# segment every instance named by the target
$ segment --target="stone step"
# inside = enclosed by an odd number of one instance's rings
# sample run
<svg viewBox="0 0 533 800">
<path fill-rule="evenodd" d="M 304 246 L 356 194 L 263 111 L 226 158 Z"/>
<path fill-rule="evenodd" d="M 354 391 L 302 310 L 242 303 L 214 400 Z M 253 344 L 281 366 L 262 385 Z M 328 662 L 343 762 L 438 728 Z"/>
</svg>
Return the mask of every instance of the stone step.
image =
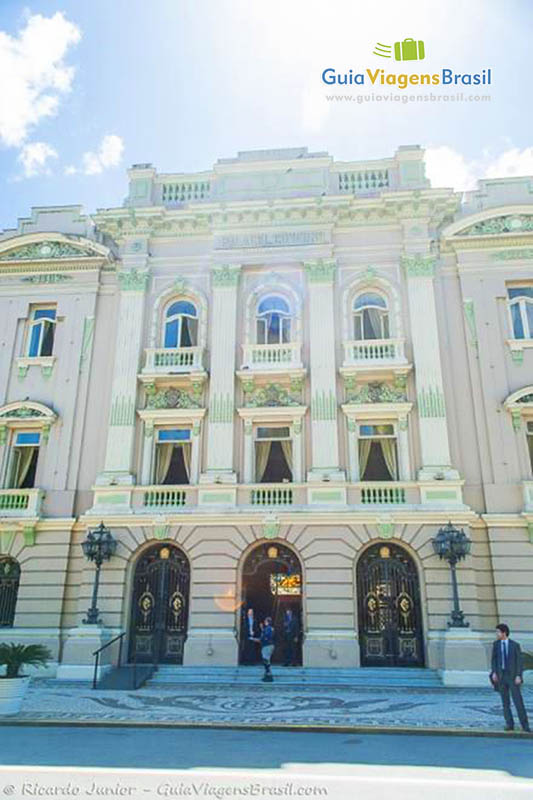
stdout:
<svg viewBox="0 0 533 800">
<path fill-rule="evenodd" d="M 295 685 L 305 684 L 310 685 L 393 686 L 436 688 L 443 686 L 440 675 L 434 670 L 415 668 L 370 668 L 348 669 L 310 668 L 289 668 L 273 665 L 272 670 L 275 680 L 278 684 Z M 262 676 L 263 670 L 262 666 L 240 667 L 187 667 L 162 665 L 146 685 L 151 686 L 189 683 L 196 684 L 256 684 Z"/>
</svg>

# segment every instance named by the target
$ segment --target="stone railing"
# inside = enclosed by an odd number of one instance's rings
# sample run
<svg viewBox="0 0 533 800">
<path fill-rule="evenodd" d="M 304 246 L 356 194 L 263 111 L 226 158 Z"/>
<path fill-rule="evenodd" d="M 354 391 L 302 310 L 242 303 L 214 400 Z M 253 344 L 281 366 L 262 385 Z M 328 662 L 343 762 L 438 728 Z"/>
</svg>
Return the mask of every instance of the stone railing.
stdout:
<svg viewBox="0 0 533 800">
<path fill-rule="evenodd" d="M 189 485 L 173 485 L 163 486 L 151 485 L 153 486 L 137 487 L 135 494 L 133 505 L 145 510 L 178 510 L 188 505 L 195 504 L 194 491 Z"/>
<path fill-rule="evenodd" d="M 280 484 L 264 484 L 256 485 L 250 489 L 250 504 L 254 506 L 267 507 L 292 506 L 294 502 L 294 490 L 291 484 L 285 483 Z"/>
<path fill-rule="evenodd" d="M 404 339 L 374 339 L 372 340 L 366 340 L 350 341 L 344 342 L 344 366 L 362 366 L 374 364 L 405 364 L 406 360 L 405 356 Z"/>
<path fill-rule="evenodd" d="M 286 344 L 259 344 L 243 345 L 243 369 L 258 370 L 288 368 L 301 368 L 301 343 L 288 343 Z"/>
<path fill-rule="evenodd" d="M 168 348 L 149 348 L 145 350 L 145 365 L 142 373 L 149 374 L 184 373 L 203 369 L 203 348 L 198 346 L 196 347 Z"/>
<path fill-rule="evenodd" d="M 355 485 L 359 491 L 359 498 L 356 502 L 363 505 L 402 505 L 407 503 L 407 490 L 411 488 L 412 484 L 403 484 L 396 482 L 387 482 L 362 482 Z"/>
<path fill-rule="evenodd" d="M 10 516 L 31 517 L 39 516 L 44 495 L 44 490 L 33 488 L 31 489 L 6 489 L 0 490 L 0 517 Z"/>
<path fill-rule="evenodd" d="M 341 172 L 338 173 L 338 189 L 340 193 L 359 194 L 375 193 L 384 190 L 389 189 L 390 185 L 389 171 L 386 169 L 380 169 L 370 168 L 370 169 Z"/>
</svg>

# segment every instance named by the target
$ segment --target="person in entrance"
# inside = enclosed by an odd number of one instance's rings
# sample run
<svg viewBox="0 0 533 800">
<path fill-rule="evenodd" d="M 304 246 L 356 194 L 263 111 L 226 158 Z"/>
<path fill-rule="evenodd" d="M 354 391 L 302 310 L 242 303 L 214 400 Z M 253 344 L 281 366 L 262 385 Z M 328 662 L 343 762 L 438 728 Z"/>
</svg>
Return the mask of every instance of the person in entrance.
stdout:
<svg viewBox="0 0 533 800">
<path fill-rule="evenodd" d="M 271 617 L 266 617 L 262 626 L 260 639 L 261 645 L 261 654 L 265 670 L 262 680 L 264 682 L 273 682 L 273 677 L 271 671 L 271 659 L 275 644 L 274 637 L 274 630 L 272 626 L 272 621 Z"/>
<path fill-rule="evenodd" d="M 491 681 L 495 689 L 499 691 L 502 701 L 505 724 L 505 730 L 514 730 L 514 721 L 511 709 L 510 697 L 512 697 L 522 729 L 528 733 L 530 729 L 527 714 L 523 701 L 520 687 L 523 681 L 522 674 L 523 669 L 520 645 L 515 641 L 509 638 L 510 631 L 508 626 L 502 623 L 496 626 L 498 639 L 493 643 L 491 665 Z"/>
<path fill-rule="evenodd" d="M 242 663 L 252 665 L 258 663 L 258 645 L 260 641 L 260 631 L 258 622 L 255 616 L 254 608 L 248 608 L 244 622 L 244 637 L 243 658 Z"/>
<path fill-rule="evenodd" d="M 285 610 L 283 625 L 284 662 L 284 666 L 296 666 L 296 650 L 298 642 L 299 626 L 291 608 Z"/>
</svg>

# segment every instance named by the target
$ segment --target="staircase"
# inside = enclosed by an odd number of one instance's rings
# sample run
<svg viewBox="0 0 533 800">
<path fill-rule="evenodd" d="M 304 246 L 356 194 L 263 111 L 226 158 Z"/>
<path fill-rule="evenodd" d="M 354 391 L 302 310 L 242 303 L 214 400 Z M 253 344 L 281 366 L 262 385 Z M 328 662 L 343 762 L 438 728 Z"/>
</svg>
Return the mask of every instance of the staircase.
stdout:
<svg viewBox="0 0 533 800">
<path fill-rule="evenodd" d="M 100 690 L 130 690 L 139 688 L 144 685 L 154 672 L 154 665 L 140 665 L 138 664 L 136 668 L 132 665 L 123 665 L 119 667 L 114 667 L 109 671 L 103 674 L 99 680 L 96 688 Z"/>
<path fill-rule="evenodd" d="M 273 665 L 272 670 L 275 685 L 291 686 L 295 687 L 317 685 L 332 687 L 339 686 L 381 687 L 438 688 L 443 686 L 442 681 L 436 670 L 417 668 L 368 668 L 350 669 L 287 667 Z M 258 685 L 264 672 L 262 666 L 217 667 L 197 666 L 193 667 L 161 665 L 158 670 L 146 683 L 147 688 L 187 684 L 224 685 Z"/>
</svg>

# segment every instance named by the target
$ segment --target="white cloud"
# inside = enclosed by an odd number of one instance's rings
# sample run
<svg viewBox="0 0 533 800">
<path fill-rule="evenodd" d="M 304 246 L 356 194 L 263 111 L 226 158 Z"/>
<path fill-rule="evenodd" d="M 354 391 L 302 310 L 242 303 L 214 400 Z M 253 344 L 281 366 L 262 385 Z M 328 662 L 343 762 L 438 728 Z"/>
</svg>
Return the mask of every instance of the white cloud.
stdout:
<svg viewBox="0 0 533 800">
<path fill-rule="evenodd" d="M 58 154 L 56 150 L 48 144 L 44 142 L 32 142 L 24 145 L 19 153 L 18 160 L 21 164 L 23 168 L 24 177 L 32 177 L 37 175 L 50 174 L 50 170 L 48 164 L 49 159 L 58 159 Z"/>
<path fill-rule="evenodd" d="M 426 149 L 425 159 L 426 163 L 426 175 L 430 180 L 433 187 L 452 187 L 456 190 L 463 191 L 475 189 L 479 178 L 500 178 L 518 176 L 533 176 L 533 146 L 521 150 L 513 146 L 498 156 L 491 155 L 488 151 L 483 151 L 479 158 L 468 160 L 459 152 L 448 146 L 430 147 Z"/>
<path fill-rule="evenodd" d="M 104 136 L 96 152 L 88 151 L 82 156 L 83 172 L 87 175 L 93 175 L 102 173 L 106 169 L 117 166 L 121 163 L 124 147 L 123 139 L 119 136 L 114 134 L 109 134 Z"/>
<path fill-rule="evenodd" d="M 0 142 L 7 146 L 22 146 L 33 128 L 41 119 L 57 114 L 61 95 L 70 91 L 75 70 L 64 62 L 68 49 L 80 40 L 81 33 L 78 27 L 65 18 L 60 11 L 50 17 L 44 17 L 39 14 L 29 16 L 24 28 L 14 37 L 0 30 L 0 73 L 2 77 L 2 90 L 0 94 Z"/>
</svg>

